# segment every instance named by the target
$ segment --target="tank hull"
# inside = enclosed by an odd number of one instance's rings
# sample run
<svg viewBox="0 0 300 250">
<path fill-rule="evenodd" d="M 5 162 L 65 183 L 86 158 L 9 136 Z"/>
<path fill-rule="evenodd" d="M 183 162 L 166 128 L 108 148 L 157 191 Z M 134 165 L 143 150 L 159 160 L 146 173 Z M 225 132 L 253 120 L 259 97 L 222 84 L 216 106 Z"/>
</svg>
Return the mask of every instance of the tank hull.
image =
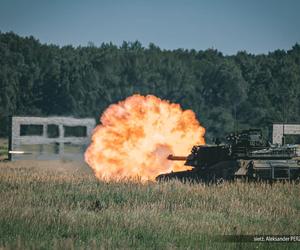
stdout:
<svg viewBox="0 0 300 250">
<path fill-rule="evenodd" d="M 224 180 L 231 181 L 236 179 L 240 179 L 272 181 L 280 181 L 284 180 L 286 181 L 299 180 L 300 176 L 300 165 L 298 161 L 294 160 L 229 160 L 225 161 L 222 161 L 205 168 L 195 168 L 191 170 L 185 171 L 168 173 L 157 176 L 156 181 L 167 181 L 175 179 L 185 182 L 185 181 L 194 182 L 217 183 Z"/>
</svg>

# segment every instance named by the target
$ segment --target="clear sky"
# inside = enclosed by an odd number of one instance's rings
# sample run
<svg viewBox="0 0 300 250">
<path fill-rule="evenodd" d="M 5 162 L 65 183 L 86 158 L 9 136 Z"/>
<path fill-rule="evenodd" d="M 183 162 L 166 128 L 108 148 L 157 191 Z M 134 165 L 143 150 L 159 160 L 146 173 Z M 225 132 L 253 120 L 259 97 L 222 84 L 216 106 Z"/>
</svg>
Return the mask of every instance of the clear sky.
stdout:
<svg viewBox="0 0 300 250">
<path fill-rule="evenodd" d="M 133 41 L 138 40 L 146 47 L 151 42 L 164 49 L 175 49 L 180 48 L 202 50 L 209 48 L 214 48 L 226 54 L 234 54 L 242 49 L 254 54 L 267 53 L 276 49 L 290 49 L 296 42 L 300 43 L 300 0 L 187 0 L 71 0 L 0 0 L 0 28 L 2 32 L 12 31 L 23 36 L 32 35 L 44 43 L 52 43 L 60 45 L 87 45 L 90 40 L 97 46 L 104 42 L 112 42 L 117 45 L 121 45 L 123 41 Z"/>
</svg>

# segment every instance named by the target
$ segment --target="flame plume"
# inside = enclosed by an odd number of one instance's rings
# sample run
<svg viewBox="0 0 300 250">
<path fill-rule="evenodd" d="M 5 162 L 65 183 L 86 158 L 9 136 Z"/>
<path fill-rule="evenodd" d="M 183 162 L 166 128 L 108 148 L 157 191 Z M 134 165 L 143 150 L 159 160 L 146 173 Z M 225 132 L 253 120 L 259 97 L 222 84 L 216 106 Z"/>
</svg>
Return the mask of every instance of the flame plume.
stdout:
<svg viewBox="0 0 300 250">
<path fill-rule="evenodd" d="M 93 170 L 98 179 L 108 181 L 133 180 L 137 179 L 141 181 L 154 180 L 157 175 L 173 171 L 181 171 L 191 169 L 183 164 L 185 162 L 173 162 L 166 159 L 169 154 L 180 155 L 188 155 L 193 145 L 205 143 L 204 138 L 205 129 L 201 127 L 195 116 L 194 112 L 190 110 L 183 111 L 179 105 L 158 98 L 152 95 L 143 96 L 139 95 L 134 95 L 116 104 L 112 104 L 105 110 L 100 119 L 101 123 L 94 129 L 92 137 L 92 142 L 85 153 L 85 160 Z"/>
</svg>

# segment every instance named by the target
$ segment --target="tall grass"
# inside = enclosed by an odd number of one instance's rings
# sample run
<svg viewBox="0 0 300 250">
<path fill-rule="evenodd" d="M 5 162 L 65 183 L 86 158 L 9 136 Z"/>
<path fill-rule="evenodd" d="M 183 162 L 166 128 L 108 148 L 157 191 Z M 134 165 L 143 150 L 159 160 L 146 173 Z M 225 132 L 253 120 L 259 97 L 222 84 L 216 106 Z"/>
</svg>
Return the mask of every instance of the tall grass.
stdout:
<svg viewBox="0 0 300 250">
<path fill-rule="evenodd" d="M 64 248 L 68 249 L 79 248 L 88 249 L 143 248 L 158 249 L 230 249 L 241 248 L 252 249 L 256 247 L 263 248 L 285 249 L 292 248 L 297 249 L 300 243 L 235 243 L 217 242 L 215 236 L 219 235 L 262 234 L 284 235 L 291 234 L 300 234 L 300 185 L 277 183 L 272 185 L 261 183 L 225 183 L 220 185 L 184 184 L 175 181 L 167 183 L 152 183 L 142 184 L 129 182 L 123 183 L 106 183 L 96 180 L 92 174 L 87 171 L 53 171 L 50 167 L 39 171 L 23 162 L 19 166 L 6 163 L 0 163 L 0 249 L 59 249 Z"/>
</svg>

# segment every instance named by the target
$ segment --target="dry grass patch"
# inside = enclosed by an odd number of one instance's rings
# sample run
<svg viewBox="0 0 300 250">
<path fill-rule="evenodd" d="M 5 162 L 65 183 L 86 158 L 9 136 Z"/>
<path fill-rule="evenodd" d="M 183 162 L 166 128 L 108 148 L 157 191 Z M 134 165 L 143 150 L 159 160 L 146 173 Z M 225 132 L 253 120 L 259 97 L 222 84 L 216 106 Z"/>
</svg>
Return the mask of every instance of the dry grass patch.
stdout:
<svg viewBox="0 0 300 250">
<path fill-rule="evenodd" d="M 250 248 L 254 247 L 282 249 L 300 247 L 295 243 L 284 244 L 227 243 L 216 242 L 213 236 L 227 234 L 300 234 L 300 192 L 299 185 L 277 183 L 273 185 L 261 183 L 225 183 L 221 185 L 183 184 L 179 182 L 138 184 L 130 182 L 124 183 L 106 183 L 97 181 L 86 165 L 67 162 L 45 162 L 23 161 L 25 162 L 0 163 L 0 247 L 15 249 L 34 248 L 42 249 L 61 248 L 123 248 L 184 249 L 188 248 L 195 249 Z"/>
</svg>

